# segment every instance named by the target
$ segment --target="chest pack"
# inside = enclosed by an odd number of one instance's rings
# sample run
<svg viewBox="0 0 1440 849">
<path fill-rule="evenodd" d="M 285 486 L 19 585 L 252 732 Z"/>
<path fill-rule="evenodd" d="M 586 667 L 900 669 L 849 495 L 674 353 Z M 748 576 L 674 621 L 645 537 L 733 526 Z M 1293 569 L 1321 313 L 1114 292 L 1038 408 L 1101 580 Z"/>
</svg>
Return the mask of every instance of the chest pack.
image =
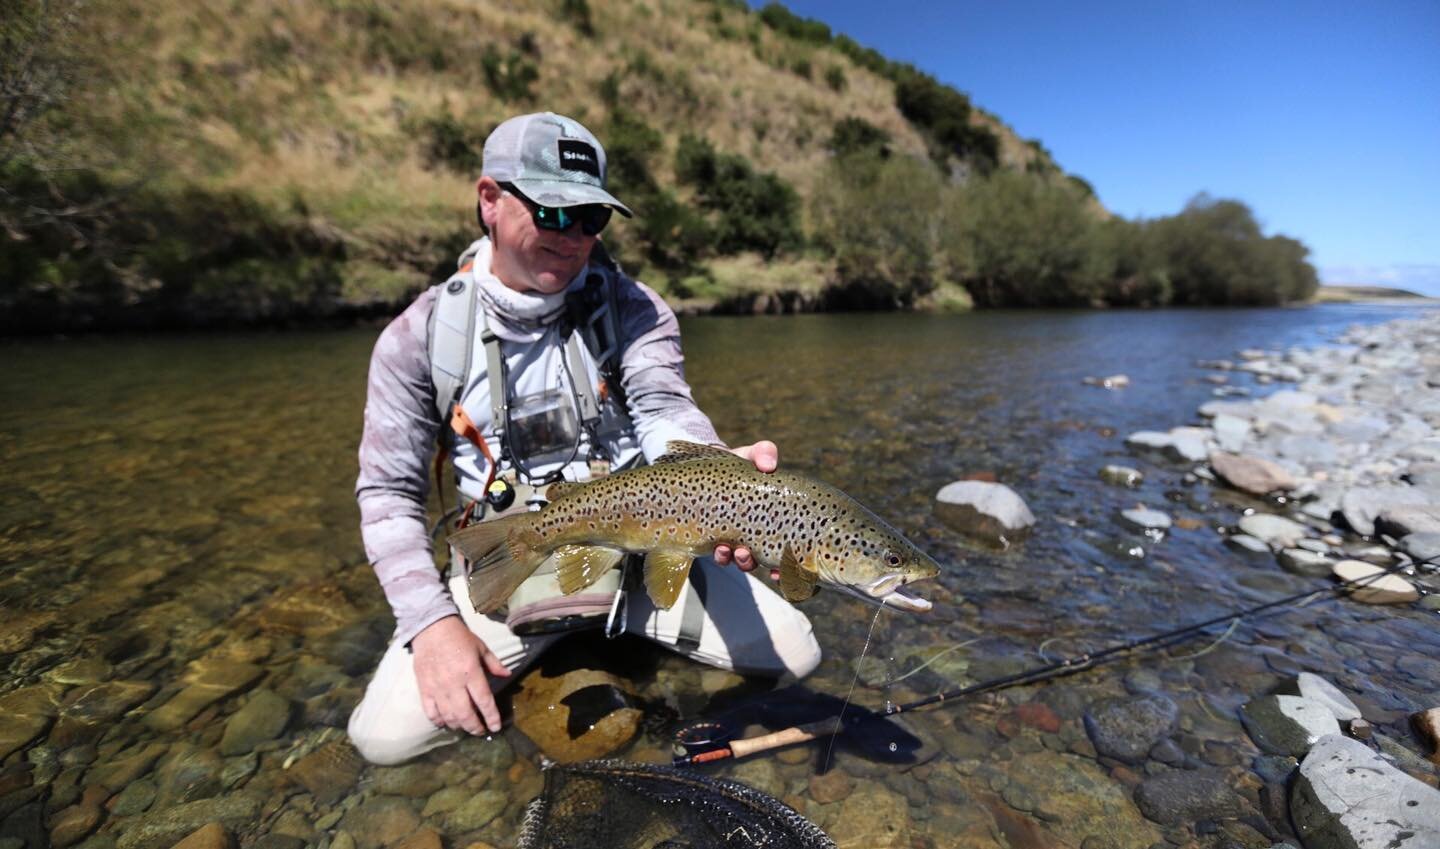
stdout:
<svg viewBox="0 0 1440 849">
<path fill-rule="evenodd" d="M 615 285 L 616 268 L 597 244 L 597 258 L 582 287 L 567 296 L 565 313 L 561 320 L 560 335 L 564 338 L 578 415 L 592 452 L 602 452 L 609 439 L 633 429 L 626 408 L 620 372 L 619 315 Z M 466 265 L 440 288 L 429 321 L 429 358 L 435 394 L 435 408 L 442 424 L 449 421 L 458 435 L 473 442 L 487 457 L 493 470 L 496 464 L 485 442 L 458 404 L 468 384 L 476 341 L 484 346 L 491 407 L 491 425 L 502 446 L 502 457 L 514 458 L 514 447 L 505 429 L 513 399 L 509 397 L 500 340 L 488 325 L 478 303 L 478 286 Z M 596 364 L 601 382 L 594 386 L 582 368 L 582 344 Z"/>
</svg>

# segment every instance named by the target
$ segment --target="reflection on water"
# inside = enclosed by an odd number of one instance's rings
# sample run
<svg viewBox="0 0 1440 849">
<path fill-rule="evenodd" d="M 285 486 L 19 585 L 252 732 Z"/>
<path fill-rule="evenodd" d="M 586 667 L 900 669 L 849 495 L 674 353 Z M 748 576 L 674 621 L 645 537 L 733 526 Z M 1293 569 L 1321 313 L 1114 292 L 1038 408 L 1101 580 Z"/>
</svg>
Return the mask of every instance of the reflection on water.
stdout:
<svg viewBox="0 0 1440 849">
<path fill-rule="evenodd" d="M 533 750 L 513 729 L 500 742 L 472 741 L 422 757 L 423 772 L 362 767 L 338 740 L 392 624 L 359 543 L 352 492 L 371 329 L 344 332 L 28 342 L 7 345 L 0 393 L 0 713 L 0 841 L 72 824 L 57 843 L 122 839 L 121 849 L 150 849 L 134 832 L 158 810 L 200 800 L 247 845 L 262 833 L 288 835 L 311 846 L 371 849 L 432 827 L 451 845 L 512 842 L 523 803 L 540 788 Z M 914 699 L 1066 654 L 1093 649 L 1304 588 L 1308 582 L 1222 548 L 1215 527 L 1233 523 L 1242 504 L 1126 455 L 1125 434 L 1187 423 L 1213 391 L 1193 362 L 1249 348 L 1324 343 L 1350 323 L 1389 320 L 1406 310 L 1339 306 L 1299 310 L 1005 313 L 956 316 L 861 315 L 686 320 L 687 370 L 700 402 L 731 441 L 776 440 L 784 463 L 836 484 L 890 520 L 943 564 L 942 578 L 922 588 L 937 606 L 929 616 L 882 615 L 855 700 L 866 707 Z M 1203 644 L 904 718 L 935 757 L 897 766 L 837 748 L 835 770 L 819 776 L 812 750 L 726 766 L 721 772 L 779 796 L 854 845 L 986 846 L 1081 845 L 1085 820 L 1111 818 L 1113 846 L 1143 846 L 1188 832 L 1143 820 L 1128 798 L 1141 768 L 1097 759 L 1080 719 L 1087 706 L 1127 694 L 1160 691 L 1179 708 L 1177 765 L 1222 771 L 1244 814 L 1224 828 L 1270 840 L 1253 749 L 1234 716 L 1237 706 L 1298 670 L 1313 670 L 1368 698 L 1362 706 L 1389 736 L 1406 741 L 1405 713 L 1432 705 L 1435 684 L 1421 660 L 1440 655 L 1433 616 L 1336 602 L 1243 625 L 1222 645 L 1191 658 Z M 1018 490 L 1041 521 L 1029 542 L 1008 554 L 970 549 L 930 515 L 932 496 L 945 483 L 982 471 Z M 827 656 L 809 689 L 846 694 L 871 618 L 861 603 L 824 593 L 805 604 Z M 694 717 L 737 680 L 630 642 L 625 652 L 646 652 L 641 697 Z M 1159 542 L 1125 532 L 1113 515 L 1139 502 L 1195 521 Z M 1141 466 L 1148 477 L 1135 491 L 1105 486 L 1096 473 L 1110 461 Z M 659 760 L 671 753 L 657 726 L 628 755 Z M 1123 392 L 1083 386 L 1084 376 L 1129 375 Z M 162 849 L 186 835 L 165 833 L 152 843 Z"/>
</svg>

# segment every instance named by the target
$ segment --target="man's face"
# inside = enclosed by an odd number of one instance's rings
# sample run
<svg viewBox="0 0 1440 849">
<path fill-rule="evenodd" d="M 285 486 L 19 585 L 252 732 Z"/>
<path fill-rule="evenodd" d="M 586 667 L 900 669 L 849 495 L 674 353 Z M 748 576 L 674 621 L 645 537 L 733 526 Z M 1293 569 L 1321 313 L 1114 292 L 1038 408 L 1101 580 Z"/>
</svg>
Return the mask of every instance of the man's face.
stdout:
<svg viewBox="0 0 1440 849">
<path fill-rule="evenodd" d="M 481 177 L 478 187 L 481 216 L 489 230 L 493 248 L 491 271 L 505 285 L 518 291 L 534 291 L 550 294 L 562 291 L 586 265 L 597 237 L 585 235 L 578 224 L 563 231 L 542 230 L 536 225 L 526 200 L 502 190 L 491 177 Z"/>
</svg>

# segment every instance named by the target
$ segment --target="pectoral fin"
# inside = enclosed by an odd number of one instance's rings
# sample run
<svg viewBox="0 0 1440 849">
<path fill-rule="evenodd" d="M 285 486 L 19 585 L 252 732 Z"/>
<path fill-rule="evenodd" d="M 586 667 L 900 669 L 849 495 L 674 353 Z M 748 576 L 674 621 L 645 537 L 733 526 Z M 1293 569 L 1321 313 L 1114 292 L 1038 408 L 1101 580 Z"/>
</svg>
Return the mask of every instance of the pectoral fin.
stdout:
<svg viewBox="0 0 1440 849">
<path fill-rule="evenodd" d="M 782 595 L 790 602 L 802 601 L 814 595 L 818 579 L 818 573 L 814 568 L 803 562 L 795 553 L 793 548 L 787 543 L 782 551 L 780 570 L 780 586 Z"/>
<path fill-rule="evenodd" d="M 603 574 L 620 563 L 625 553 L 615 549 L 595 546 L 565 545 L 557 548 L 554 554 L 556 577 L 562 592 L 568 595 L 589 587 Z"/>
<path fill-rule="evenodd" d="M 661 609 L 668 609 L 675 604 L 687 578 L 694 557 L 690 554 L 685 552 L 664 551 L 655 550 L 648 553 L 645 558 L 645 583 L 648 595 L 656 606 Z"/>
</svg>

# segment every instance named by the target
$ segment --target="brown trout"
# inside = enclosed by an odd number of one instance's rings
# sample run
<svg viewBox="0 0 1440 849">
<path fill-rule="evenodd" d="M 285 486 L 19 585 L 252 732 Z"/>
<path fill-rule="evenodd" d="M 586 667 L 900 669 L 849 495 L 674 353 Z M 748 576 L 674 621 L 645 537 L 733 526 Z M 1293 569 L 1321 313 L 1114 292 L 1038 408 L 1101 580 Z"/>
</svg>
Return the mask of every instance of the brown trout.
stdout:
<svg viewBox="0 0 1440 849">
<path fill-rule="evenodd" d="M 451 534 L 448 542 L 474 564 L 470 580 L 471 600 L 482 614 L 495 610 L 547 557 L 554 556 L 556 576 L 563 593 L 572 594 L 589 586 L 604 572 L 619 565 L 627 553 L 644 554 L 645 589 L 658 608 L 668 609 L 677 601 L 694 559 L 711 553 L 717 544 L 749 547 L 761 567 L 778 568 L 781 594 L 793 603 L 812 596 L 819 584 L 838 588 L 869 602 L 917 612 L 931 609 L 931 603 L 904 590 L 905 583 L 938 575 L 938 564 L 874 514 L 838 489 L 794 472 L 761 473 L 751 462 L 720 448 L 675 440 L 655 465 L 619 472 L 586 484 L 558 483 L 546 492 L 551 502 L 541 509 L 470 526 Z"/>
</svg>

